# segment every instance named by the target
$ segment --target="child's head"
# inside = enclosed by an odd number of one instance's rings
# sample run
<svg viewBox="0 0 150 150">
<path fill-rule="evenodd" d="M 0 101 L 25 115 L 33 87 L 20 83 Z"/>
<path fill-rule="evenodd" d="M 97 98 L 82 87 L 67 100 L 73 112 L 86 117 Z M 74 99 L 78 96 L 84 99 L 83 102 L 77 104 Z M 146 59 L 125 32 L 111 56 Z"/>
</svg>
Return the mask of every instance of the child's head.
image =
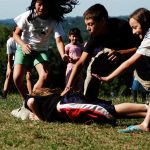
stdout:
<svg viewBox="0 0 150 150">
<path fill-rule="evenodd" d="M 150 27 L 150 11 L 144 8 L 140 8 L 136 10 L 129 16 L 129 23 L 133 31 L 133 34 L 135 34 L 141 38 L 143 38 L 147 31 Z"/>
<path fill-rule="evenodd" d="M 99 4 L 96 4 L 92 6 L 85 11 L 83 15 L 84 17 L 84 19 L 92 19 L 96 22 L 98 22 L 102 20 L 103 18 L 108 19 L 108 13 L 106 9 L 103 5 Z"/>
<path fill-rule="evenodd" d="M 33 20 L 35 17 L 34 12 L 36 9 L 36 12 L 39 17 L 46 18 L 50 17 L 51 18 L 57 21 L 58 22 L 63 20 L 64 16 L 64 14 L 70 13 L 74 7 L 74 6 L 78 4 L 78 1 L 76 0 L 54 0 L 56 1 L 52 0 L 32 0 L 31 3 L 31 4 L 28 8 L 28 10 L 31 10 L 31 13 L 29 17 L 28 18 L 29 21 Z"/>
<path fill-rule="evenodd" d="M 36 15 L 42 18 L 48 17 L 49 16 L 48 13 L 49 9 L 48 4 L 49 6 L 49 1 L 47 0 L 36 0 L 35 5 L 35 7 Z"/>
<path fill-rule="evenodd" d="M 108 13 L 106 9 L 103 5 L 99 4 L 96 4 L 92 6 L 85 11 L 83 15 L 84 17 L 85 23 L 87 27 L 87 29 L 91 35 L 95 36 L 104 32 L 104 30 L 106 27 L 106 26 L 108 19 Z"/>
<path fill-rule="evenodd" d="M 69 43 L 76 44 L 77 44 L 77 42 L 83 43 L 83 41 L 80 31 L 80 29 L 76 28 L 72 28 L 71 30 L 70 28 L 69 35 Z"/>
</svg>

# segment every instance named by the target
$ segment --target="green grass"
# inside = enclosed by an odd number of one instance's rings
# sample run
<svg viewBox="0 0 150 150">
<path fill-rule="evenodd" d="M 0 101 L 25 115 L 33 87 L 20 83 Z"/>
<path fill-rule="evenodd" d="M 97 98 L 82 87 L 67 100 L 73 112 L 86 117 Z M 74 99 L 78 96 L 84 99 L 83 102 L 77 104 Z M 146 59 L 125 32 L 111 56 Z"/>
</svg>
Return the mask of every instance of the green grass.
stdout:
<svg viewBox="0 0 150 150">
<path fill-rule="evenodd" d="M 149 140 L 150 134 L 145 132 L 141 133 L 121 134 L 117 133 L 117 130 L 124 128 L 128 125 L 138 123 L 142 121 L 142 119 L 124 119 L 118 120 L 118 126 L 114 127 L 110 125 L 104 125 L 94 124 L 88 125 L 82 124 L 62 123 L 48 123 L 40 121 L 39 122 L 27 120 L 23 121 L 14 117 L 10 115 L 11 109 L 18 108 L 21 104 L 21 98 L 17 95 L 13 94 L 8 96 L 7 100 L 0 100 L 0 149 L 3 150 L 62 150 L 105 150 L 109 149 L 114 150 L 129 150 L 127 149 L 136 150 L 150 150 L 150 144 Z M 125 101 L 123 97 L 122 100 L 118 99 L 114 100 L 116 103 Z"/>
</svg>

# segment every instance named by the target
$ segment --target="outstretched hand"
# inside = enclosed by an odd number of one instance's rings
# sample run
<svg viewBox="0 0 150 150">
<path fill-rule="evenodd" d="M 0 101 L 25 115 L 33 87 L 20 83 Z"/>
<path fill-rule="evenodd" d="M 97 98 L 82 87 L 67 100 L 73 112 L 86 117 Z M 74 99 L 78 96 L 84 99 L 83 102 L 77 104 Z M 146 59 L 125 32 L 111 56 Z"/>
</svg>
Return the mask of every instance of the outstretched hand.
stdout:
<svg viewBox="0 0 150 150">
<path fill-rule="evenodd" d="M 107 58 L 115 63 L 117 63 L 118 59 L 120 55 L 118 51 L 114 50 L 112 50 L 108 53 L 108 57 L 110 58 Z"/>
<path fill-rule="evenodd" d="M 97 74 L 92 73 L 92 76 L 96 78 L 101 81 L 105 81 L 105 82 L 109 81 L 108 77 L 102 77 Z"/>
</svg>

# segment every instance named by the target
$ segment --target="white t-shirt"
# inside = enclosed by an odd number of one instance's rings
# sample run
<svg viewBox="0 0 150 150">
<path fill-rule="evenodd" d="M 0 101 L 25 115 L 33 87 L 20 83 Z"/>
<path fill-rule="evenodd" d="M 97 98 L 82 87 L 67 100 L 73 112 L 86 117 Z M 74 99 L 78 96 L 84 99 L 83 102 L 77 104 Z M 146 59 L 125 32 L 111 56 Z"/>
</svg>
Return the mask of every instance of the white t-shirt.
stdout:
<svg viewBox="0 0 150 150">
<path fill-rule="evenodd" d="M 7 41 L 6 48 L 7 46 L 7 54 L 15 54 L 16 48 L 16 43 L 13 37 L 10 37 Z"/>
<path fill-rule="evenodd" d="M 144 37 L 143 42 L 142 40 L 141 44 L 137 50 L 136 53 L 146 56 L 150 57 L 150 27 L 149 29 Z"/>
<path fill-rule="evenodd" d="M 54 20 L 50 19 L 50 18 L 45 20 L 41 19 L 38 17 L 37 17 L 32 21 L 30 22 L 29 23 L 27 19 L 30 13 L 30 11 L 28 11 L 16 17 L 14 20 L 19 28 L 23 30 L 21 38 L 26 42 L 24 43 L 30 44 L 32 48 L 32 50 L 39 51 L 47 51 L 49 46 L 49 40 L 51 35 L 54 34 L 54 38 L 56 38 L 64 35 L 64 32 L 62 27 L 60 23 L 58 23 Z"/>
</svg>

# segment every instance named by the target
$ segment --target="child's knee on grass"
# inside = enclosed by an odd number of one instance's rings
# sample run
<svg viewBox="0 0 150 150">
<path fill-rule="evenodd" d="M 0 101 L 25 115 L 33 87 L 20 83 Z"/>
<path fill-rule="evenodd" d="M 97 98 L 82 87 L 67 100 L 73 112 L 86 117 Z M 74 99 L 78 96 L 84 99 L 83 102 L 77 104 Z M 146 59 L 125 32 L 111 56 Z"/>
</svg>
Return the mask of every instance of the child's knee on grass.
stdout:
<svg viewBox="0 0 150 150">
<path fill-rule="evenodd" d="M 33 110 L 34 103 L 35 99 L 33 98 L 29 98 L 27 102 L 27 107 L 28 105 L 29 109 Z"/>
</svg>

